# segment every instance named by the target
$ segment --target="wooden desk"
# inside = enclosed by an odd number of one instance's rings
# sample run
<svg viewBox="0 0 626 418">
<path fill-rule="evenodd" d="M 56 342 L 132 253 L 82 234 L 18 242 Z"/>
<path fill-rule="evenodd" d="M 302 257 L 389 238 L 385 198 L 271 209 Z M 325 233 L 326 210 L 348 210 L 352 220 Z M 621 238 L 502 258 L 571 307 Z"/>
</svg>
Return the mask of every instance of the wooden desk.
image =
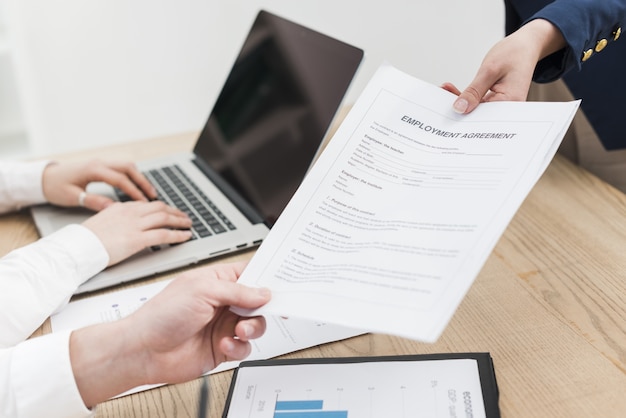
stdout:
<svg viewBox="0 0 626 418">
<path fill-rule="evenodd" d="M 428 345 L 385 335 L 366 335 L 297 352 L 284 357 L 358 356 L 471 351 L 490 351 L 494 359 L 500 391 L 500 405 L 503 417 L 607 417 L 626 416 L 626 222 L 626 196 L 558 156 L 524 203 L 499 242 L 446 330 L 437 343 Z M 163 387 L 110 401 L 98 407 L 96 417 L 196 417 L 200 379 L 188 383 Z M 90 156 L 141 159 L 169 151 L 190 149 L 196 135 L 190 134 L 134 143 L 64 156 L 65 160 L 80 159 Z M 0 217 L 0 254 L 38 238 L 27 211 Z M 211 417 L 220 417 L 232 372 L 225 372 L 211 376 Z M 253 252 L 246 252 L 233 258 L 249 258 Z M 48 322 L 36 334 L 49 332 Z"/>
</svg>

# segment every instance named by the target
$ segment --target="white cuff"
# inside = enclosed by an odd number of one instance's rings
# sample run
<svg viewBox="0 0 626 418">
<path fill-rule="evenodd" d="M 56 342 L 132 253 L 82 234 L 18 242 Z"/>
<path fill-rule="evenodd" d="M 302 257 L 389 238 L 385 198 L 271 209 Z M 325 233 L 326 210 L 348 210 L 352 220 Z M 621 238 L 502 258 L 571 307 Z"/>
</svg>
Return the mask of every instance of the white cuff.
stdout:
<svg viewBox="0 0 626 418">
<path fill-rule="evenodd" d="M 72 258 L 77 274 L 77 282 L 72 284 L 77 287 L 107 267 L 109 260 L 109 256 L 103 244 L 93 232 L 84 226 L 77 224 L 70 224 L 42 239 L 42 241 L 48 241 L 55 245 L 65 249 L 65 252 Z"/>
<path fill-rule="evenodd" d="M 31 162 L 27 163 L 19 162 L 0 162 L 0 212 L 2 213 L 28 206 L 47 202 L 43 192 L 43 171 L 50 162 L 45 160 L 43 161 Z"/>
<path fill-rule="evenodd" d="M 11 378 L 15 396 L 18 417 L 75 418 L 89 417 L 94 414 L 84 404 L 76 385 L 71 365 L 69 349 L 70 331 L 29 339 L 14 349 L 11 370 Z"/>
</svg>

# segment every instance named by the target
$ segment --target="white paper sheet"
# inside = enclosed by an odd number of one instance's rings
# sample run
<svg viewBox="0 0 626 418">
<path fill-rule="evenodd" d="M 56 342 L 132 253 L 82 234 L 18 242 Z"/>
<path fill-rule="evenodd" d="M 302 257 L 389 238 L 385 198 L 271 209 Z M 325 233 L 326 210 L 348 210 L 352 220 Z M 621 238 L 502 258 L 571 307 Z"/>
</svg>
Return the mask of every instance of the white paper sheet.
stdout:
<svg viewBox="0 0 626 418">
<path fill-rule="evenodd" d="M 270 303 L 252 313 L 304 318 L 432 342 L 440 335 L 521 203 L 550 162 L 579 105 L 579 101 L 564 103 L 484 103 L 470 115 L 458 115 L 451 110 L 455 95 L 403 73 L 389 65 L 383 65 L 375 75 L 256 253 L 239 281 L 248 285 L 269 287 L 274 294 Z"/>
</svg>

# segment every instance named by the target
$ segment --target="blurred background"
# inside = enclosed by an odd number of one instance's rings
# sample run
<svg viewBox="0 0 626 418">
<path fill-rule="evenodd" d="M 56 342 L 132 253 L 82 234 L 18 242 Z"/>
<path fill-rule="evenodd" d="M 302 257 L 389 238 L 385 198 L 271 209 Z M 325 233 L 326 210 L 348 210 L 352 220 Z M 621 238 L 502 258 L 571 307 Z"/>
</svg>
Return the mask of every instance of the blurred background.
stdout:
<svg viewBox="0 0 626 418">
<path fill-rule="evenodd" d="M 222 0 L 0 0 L 0 159 L 30 158 L 130 141 L 201 130 L 258 9 L 264 9 L 364 49 L 365 59 L 345 99 L 345 104 L 353 103 L 378 66 L 385 61 L 423 80 L 437 85 L 449 80 L 462 88 L 471 81 L 485 53 L 504 33 L 504 8 L 502 0 L 339 0 Z"/>
</svg>

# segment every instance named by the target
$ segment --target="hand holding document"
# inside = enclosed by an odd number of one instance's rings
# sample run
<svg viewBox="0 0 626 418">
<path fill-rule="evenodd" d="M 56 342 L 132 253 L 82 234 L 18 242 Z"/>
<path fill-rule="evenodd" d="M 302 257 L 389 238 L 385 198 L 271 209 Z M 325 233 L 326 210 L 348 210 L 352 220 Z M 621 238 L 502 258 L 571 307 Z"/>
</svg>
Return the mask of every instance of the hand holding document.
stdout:
<svg viewBox="0 0 626 418">
<path fill-rule="evenodd" d="M 165 280 L 103 294 L 71 302 L 65 308 L 51 316 L 52 332 L 61 332 L 67 330 L 73 330 L 92 325 L 114 321 L 126 317 L 141 307 L 145 302 L 164 289 L 171 280 Z M 251 341 L 252 351 L 246 360 L 262 360 L 297 351 L 302 349 L 348 338 L 362 334 L 364 331 L 295 318 L 282 318 L 277 316 L 266 318 L 267 324 L 266 331 L 262 337 Z M 240 361 L 228 361 L 221 364 L 208 373 L 212 374 L 235 368 L 239 365 Z M 153 388 L 161 385 L 144 385 L 118 395 L 122 396 Z"/>
<path fill-rule="evenodd" d="M 416 79 L 388 65 L 383 65 L 376 73 L 315 165 L 311 170 L 239 280 L 242 284 L 270 287 L 273 296 L 269 304 L 248 314 L 269 314 L 311 319 L 369 331 L 393 334 L 433 343 L 444 329 L 514 214 L 552 159 L 579 105 L 579 101 L 563 103 L 509 102 L 485 103 L 469 115 L 458 115 L 451 110 L 455 95 Z"/>
</svg>

